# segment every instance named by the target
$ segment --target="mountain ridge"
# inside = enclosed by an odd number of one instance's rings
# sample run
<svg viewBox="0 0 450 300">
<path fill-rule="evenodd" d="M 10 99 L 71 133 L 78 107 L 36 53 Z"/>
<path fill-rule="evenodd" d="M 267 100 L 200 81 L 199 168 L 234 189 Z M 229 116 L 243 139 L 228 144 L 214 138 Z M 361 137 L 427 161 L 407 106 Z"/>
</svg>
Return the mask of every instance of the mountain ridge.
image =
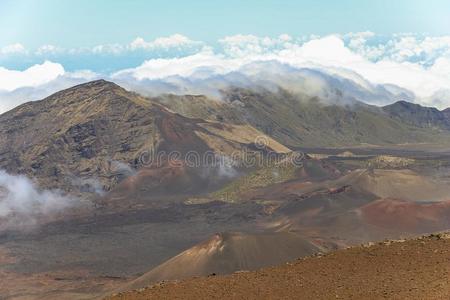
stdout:
<svg viewBox="0 0 450 300">
<path fill-rule="evenodd" d="M 210 122 L 197 118 L 189 118 L 171 111 L 163 106 L 133 92 L 129 92 L 115 84 L 104 80 L 99 80 L 68 88 L 39 101 L 26 103 L 0 116 L 0 167 L 13 174 L 24 174 L 38 180 L 40 185 L 48 188 L 79 189 L 90 188 L 84 179 L 95 180 L 109 191 L 118 181 L 111 169 L 111 162 L 125 163 L 130 168 L 140 168 L 142 163 L 141 155 L 156 150 L 167 151 L 177 151 L 181 154 L 196 150 L 202 153 L 210 149 L 214 150 L 223 149 L 226 153 L 249 146 L 261 133 L 249 126 L 237 126 Z M 277 149 L 284 148 L 268 137 L 267 140 Z M 75 188 L 73 183 L 81 178 L 81 182 Z"/>
<path fill-rule="evenodd" d="M 325 104 L 318 98 L 289 92 L 281 89 L 277 92 L 236 88 L 224 91 L 225 101 L 216 101 L 203 96 L 178 96 L 170 95 L 148 98 L 124 89 L 115 83 L 100 79 L 60 91 L 42 100 L 26 103 L 0 115 L 0 168 L 15 174 L 23 174 L 36 179 L 43 186 L 53 188 L 93 189 L 90 184 L 78 183 L 79 187 L 73 187 L 73 182 L 80 178 L 89 178 L 109 190 L 120 180 L 111 171 L 111 162 L 117 161 L 138 169 L 141 154 L 152 149 L 187 152 L 193 150 L 203 152 L 209 149 L 231 153 L 235 149 L 250 146 L 258 135 L 270 137 L 272 149 L 297 148 L 301 146 L 322 146 L 335 147 L 361 144 L 392 145 L 402 143 L 450 143 L 450 124 L 445 113 L 436 110 L 402 102 L 385 107 L 377 107 L 358 102 L 343 105 Z M 415 119 L 411 117 L 410 110 L 425 112 Z"/>
<path fill-rule="evenodd" d="M 439 110 L 433 107 L 427 107 L 417 104 L 405 101 L 399 101 L 390 105 L 384 106 L 381 108 L 392 116 L 401 120 L 407 123 L 421 127 L 437 127 L 443 129 L 450 130 L 450 116 L 448 113 L 450 109 L 443 110 Z"/>
<path fill-rule="evenodd" d="M 424 126 L 417 121 L 398 117 L 386 108 L 367 104 L 354 100 L 351 105 L 347 101 L 326 103 L 319 98 L 300 94 L 295 94 L 283 89 L 274 92 L 260 88 L 256 89 L 231 88 L 223 92 L 223 101 L 209 99 L 201 96 L 161 96 L 153 99 L 177 112 L 186 114 L 187 116 L 214 119 L 237 124 L 247 123 L 276 139 L 287 146 L 295 148 L 301 145 L 308 145 L 312 147 L 338 147 L 362 144 L 383 145 L 390 145 L 404 143 L 450 143 L 450 132 L 447 123 L 450 119 L 446 118 L 445 126 L 439 123 L 434 126 Z M 422 111 L 429 109 L 420 107 Z"/>
</svg>

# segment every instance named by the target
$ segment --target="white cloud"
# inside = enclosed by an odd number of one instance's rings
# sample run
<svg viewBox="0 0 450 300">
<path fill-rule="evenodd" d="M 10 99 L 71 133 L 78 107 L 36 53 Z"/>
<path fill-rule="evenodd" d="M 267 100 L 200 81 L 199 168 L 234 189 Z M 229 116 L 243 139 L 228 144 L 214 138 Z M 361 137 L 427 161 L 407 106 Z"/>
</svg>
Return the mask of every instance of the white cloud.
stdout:
<svg viewBox="0 0 450 300">
<path fill-rule="evenodd" d="M 286 42 L 288 42 L 292 40 L 292 37 L 290 35 L 286 34 L 281 34 L 279 37 L 280 40 Z"/>
<path fill-rule="evenodd" d="M 430 68 L 431 71 L 435 74 L 443 77 L 444 78 L 450 78 L 450 58 L 444 57 L 440 57 L 442 58 L 438 58 L 435 62 Z"/>
<path fill-rule="evenodd" d="M 57 76 L 56 78 L 45 83 L 41 82 L 38 84 L 33 86 L 29 85 L 22 85 L 11 91 L 3 90 L 0 89 L 0 114 L 9 110 L 23 103 L 42 99 L 54 93 L 72 86 L 100 78 L 100 75 L 89 70 L 79 70 L 81 71 L 70 72 L 66 72 L 62 75 Z M 0 77 L 1 75 L 1 69 L 0 71 Z"/>
<path fill-rule="evenodd" d="M 97 54 L 114 54 L 116 55 L 121 53 L 124 51 L 124 47 L 122 45 L 118 44 L 108 44 L 104 45 L 98 45 L 92 48 L 92 53 Z"/>
<path fill-rule="evenodd" d="M 0 217 L 2 221 L 0 224 L 0 231 L 7 229 L 19 229 L 26 228 L 33 226 L 39 217 L 43 216 L 47 217 L 62 210 L 77 204 L 78 200 L 64 195 L 60 191 L 39 190 L 31 180 L 24 176 L 19 175 L 15 176 L 9 174 L 0 169 Z"/>
<path fill-rule="evenodd" d="M 261 39 L 253 35 L 237 35 L 233 36 L 227 37 L 218 41 L 223 45 L 223 48 L 226 54 L 237 57 L 250 55 L 253 54 L 261 54 L 265 52 L 266 48 L 271 41 L 268 37 L 264 42 L 263 39 L 265 38 Z"/>
<path fill-rule="evenodd" d="M 70 72 L 66 72 L 65 75 L 66 77 L 75 79 L 92 80 L 101 77 L 100 74 L 97 73 L 90 70 L 77 70 L 79 71 Z"/>
<path fill-rule="evenodd" d="M 13 44 L 5 46 L 1 48 L 0 49 L 0 54 L 6 55 L 17 54 L 24 54 L 27 52 L 25 48 L 22 44 L 18 43 L 14 44 Z"/>
<path fill-rule="evenodd" d="M 341 67 L 350 64 L 361 64 L 365 62 L 364 58 L 351 51 L 349 48 L 345 47 L 343 40 L 337 36 L 332 35 L 327 37 L 311 40 L 300 46 L 298 45 L 287 49 L 284 49 L 275 54 L 279 60 L 293 65 L 302 66 L 306 63 L 314 63 L 319 65 L 335 67 Z"/>
<path fill-rule="evenodd" d="M 428 68 L 417 63 L 407 62 L 398 62 L 394 60 L 385 59 L 373 62 L 365 57 L 350 50 L 338 36 L 330 36 L 310 41 L 303 45 L 281 51 L 276 55 L 276 59 L 294 66 L 300 67 L 311 66 L 323 69 L 330 68 L 328 67 L 347 69 L 354 71 L 373 83 L 380 84 L 394 84 L 410 90 L 414 92 L 421 97 L 429 96 L 438 90 L 445 87 L 450 86 L 450 78 L 442 76 L 444 70 L 447 68 L 446 61 L 440 60 Z"/>
<path fill-rule="evenodd" d="M 222 74 L 233 71 L 241 65 L 241 61 L 234 59 L 227 59 L 221 55 L 217 55 L 209 48 L 205 48 L 200 52 L 192 55 L 179 58 L 161 59 L 153 59 L 146 61 L 140 66 L 136 68 L 128 69 L 120 71 L 112 75 L 113 78 L 118 78 L 129 75 L 139 80 L 146 79 L 159 79 L 172 76 L 178 76 L 187 77 L 192 76 L 196 73 L 199 74 L 204 73 L 208 76 L 215 74 Z"/>
<path fill-rule="evenodd" d="M 123 70 L 113 74 L 113 78 L 124 76 L 128 74 L 139 80 L 146 79 L 160 79 L 172 76 L 180 76 L 184 77 L 195 76 L 211 76 L 236 71 L 244 65 L 257 61 L 263 61 L 276 60 L 296 66 L 301 67 L 319 62 L 329 66 L 340 66 L 349 62 L 364 61 L 364 59 L 346 48 L 342 40 L 335 36 L 331 36 L 320 39 L 310 41 L 301 46 L 291 44 L 287 47 L 276 50 L 268 50 L 269 47 L 279 43 L 279 40 L 271 40 L 267 38 L 259 38 L 255 36 L 243 35 L 236 35 L 238 36 L 226 37 L 220 41 L 224 45 L 225 53 L 222 54 L 214 52 L 211 48 L 205 47 L 198 53 L 191 55 L 177 58 L 151 59 L 146 61 L 141 65 L 135 68 Z M 329 49 L 333 49 L 331 55 Z"/>
<path fill-rule="evenodd" d="M 55 54 L 60 53 L 64 51 L 65 50 L 61 48 L 50 44 L 46 44 L 48 45 L 43 45 L 39 47 L 36 51 L 36 54 L 39 55 Z"/>
<path fill-rule="evenodd" d="M 449 98 L 441 91 L 447 91 L 450 86 L 450 36 L 434 37 L 426 37 L 410 34 L 396 35 L 389 37 L 376 35 L 372 32 L 360 32 L 343 35 L 333 35 L 322 37 L 313 36 L 297 38 L 284 34 L 277 37 L 260 37 L 253 35 L 238 35 L 223 37 L 214 48 L 202 42 L 194 41 L 183 35 L 177 34 L 148 41 L 138 38 L 128 45 L 112 44 L 93 47 L 65 50 L 66 55 L 93 54 L 122 54 L 142 50 L 164 53 L 165 58 L 153 58 L 145 61 L 137 67 L 117 71 L 112 74 L 102 74 L 106 78 L 110 77 L 130 84 L 133 79 L 138 86 L 140 81 L 149 80 L 159 81 L 161 91 L 168 86 L 180 85 L 179 91 L 190 89 L 180 87 L 189 80 L 210 79 L 216 76 L 222 76 L 232 72 L 243 72 L 246 66 L 255 62 L 264 62 L 275 61 L 297 69 L 306 68 L 316 69 L 331 75 L 350 80 L 369 90 L 378 84 L 388 84 L 413 91 L 417 96 L 417 101 L 423 104 L 436 105 L 440 107 L 450 106 Z M 62 74 L 75 80 L 86 80 L 99 77 L 97 73 L 85 71 L 68 75 L 60 65 L 47 62 L 24 71 L 16 71 L 0 68 L 0 89 L 9 91 L 26 86 L 30 87 L 47 84 Z M 58 47 L 47 44 L 36 51 L 43 54 L 57 51 Z M 177 50 L 177 57 L 167 57 L 165 50 Z M 286 74 L 275 74 L 286 70 L 266 70 L 287 80 Z M 255 69 L 247 68 L 245 72 L 256 72 Z"/>
<path fill-rule="evenodd" d="M 203 44 L 197 41 L 194 41 L 183 35 L 179 34 L 174 34 L 167 37 L 161 37 L 149 42 L 145 41 L 142 37 L 138 37 L 130 43 L 131 44 L 127 47 L 131 50 L 136 50 L 140 49 L 149 50 L 161 49 L 178 48 L 194 46 Z"/>
<path fill-rule="evenodd" d="M 144 40 L 143 38 L 139 37 L 138 37 L 130 43 L 130 48 L 133 50 L 143 48 L 143 49 L 147 48 L 149 43 Z"/>
<path fill-rule="evenodd" d="M 138 37 L 129 44 L 128 45 L 118 44 L 103 44 L 94 46 L 90 48 L 75 48 L 69 49 L 65 52 L 72 55 L 85 54 L 110 54 L 117 55 L 126 53 L 130 51 L 142 50 L 153 51 L 175 49 L 181 49 L 193 47 L 198 47 L 204 44 L 201 42 L 192 40 L 187 37 L 180 34 L 174 34 L 170 36 L 158 38 L 152 41 L 145 41 L 142 37 Z M 56 50 L 61 53 L 64 49 L 50 45 L 39 47 L 36 53 L 39 54 L 53 53 Z"/>
<path fill-rule="evenodd" d="M 47 83 L 53 80 L 59 76 L 64 74 L 64 68 L 60 64 L 49 62 L 51 61 L 45 61 L 44 63 L 39 65 L 35 65 L 23 71 L 11 70 L 1 67 L 0 68 L 0 90 L 11 91 L 23 87 L 33 87 Z"/>
<path fill-rule="evenodd" d="M 377 60 L 385 54 L 386 50 L 386 44 L 370 45 L 367 43 L 372 39 L 376 37 L 375 33 L 368 31 L 365 32 L 350 33 L 343 36 L 343 40 L 348 40 L 348 48 L 357 53 L 365 57 L 370 60 Z"/>
<path fill-rule="evenodd" d="M 380 60 L 390 60 L 398 62 L 412 62 L 424 65 L 430 65 L 434 63 L 436 59 L 445 56 L 450 57 L 450 36 L 427 37 L 411 34 L 403 34 L 395 35 L 387 39 L 370 32 L 363 32 L 359 33 L 352 33 L 342 36 L 348 43 L 348 47 L 353 51 L 373 61 Z"/>
<path fill-rule="evenodd" d="M 298 67 L 322 66 L 340 67 L 344 64 L 359 62 L 363 63 L 367 61 L 362 57 L 354 53 L 344 46 L 343 41 L 336 36 L 330 36 L 320 39 L 310 41 L 302 45 L 289 45 L 289 47 L 277 50 L 265 51 L 259 50 L 256 45 L 272 45 L 277 42 L 273 40 L 260 39 L 254 36 L 247 36 L 239 35 L 222 39 L 220 43 L 227 44 L 225 54 L 216 53 L 210 47 L 205 47 L 199 52 L 195 54 L 178 58 L 156 59 L 151 59 L 146 61 L 140 66 L 115 73 L 113 77 L 120 77 L 128 74 L 139 80 L 146 79 L 161 79 L 166 77 L 175 76 L 189 77 L 190 76 L 212 76 L 220 74 L 225 74 L 237 70 L 247 64 L 257 61 L 267 61 L 274 60 L 289 64 Z M 241 47 L 241 49 L 229 50 L 235 48 Z M 249 47 L 249 50 L 244 47 Z"/>
<path fill-rule="evenodd" d="M 292 37 L 286 34 L 283 34 L 276 38 L 264 37 L 260 37 L 253 35 L 247 35 L 237 34 L 239 35 L 228 36 L 221 39 L 219 41 L 223 48 L 223 50 L 227 55 L 235 57 L 240 57 L 252 55 L 259 55 L 270 52 L 276 49 L 283 48 L 287 48 L 291 46 L 293 41 Z"/>
<path fill-rule="evenodd" d="M 352 80 L 359 81 L 361 85 L 366 85 L 366 80 L 374 84 L 390 84 L 411 90 L 426 104 L 434 104 L 422 99 L 428 99 L 439 90 L 445 89 L 450 86 L 450 60 L 444 57 L 437 58 L 430 66 L 421 63 L 407 61 L 406 57 L 418 56 L 425 53 L 430 57 L 435 49 L 442 49 L 446 43 L 446 38 L 440 38 L 436 40 L 426 39 L 418 46 L 414 39 L 400 37 L 396 46 L 390 46 L 390 55 L 385 58 L 374 61 L 369 58 L 373 55 L 374 48 L 365 47 L 366 41 L 374 36 L 372 32 L 352 34 L 350 42 L 347 46 L 342 36 L 334 35 L 310 40 L 304 43 L 292 42 L 292 38 L 283 36 L 277 39 L 261 38 L 250 35 L 237 35 L 219 40 L 223 46 L 223 53 L 215 52 L 210 48 L 204 47 L 202 51 L 192 55 L 177 58 L 157 59 L 148 60 L 138 67 L 121 71 L 114 74 L 112 78 L 123 78 L 128 75 L 138 80 L 148 79 L 152 80 L 175 76 L 201 78 L 224 74 L 238 70 L 242 67 L 253 62 L 274 60 L 298 68 L 314 68 Z M 379 52 L 376 56 L 386 50 L 376 46 Z M 353 72 L 363 77 L 354 76 Z M 449 102 L 440 105 L 450 105 Z"/>
</svg>

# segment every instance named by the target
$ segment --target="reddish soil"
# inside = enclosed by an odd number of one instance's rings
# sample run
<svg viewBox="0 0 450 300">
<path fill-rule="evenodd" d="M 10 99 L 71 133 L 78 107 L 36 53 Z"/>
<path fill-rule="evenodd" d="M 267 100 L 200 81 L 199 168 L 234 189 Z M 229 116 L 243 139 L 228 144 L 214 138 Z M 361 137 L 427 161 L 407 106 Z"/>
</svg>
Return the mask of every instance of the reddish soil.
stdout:
<svg viewBox="0 0 450 300">
<path fill-rule="evenodd" d="M 370 224 L 380 227 L 391 228 L 407 232 L 431 232 L 441 230 L 448 227 L 450 223 L 450 201 L 429 203 L 422 203 L 405 201 L 393 199 L 381 199 L 364 206 L 360 209 L 362 217 Z"/>
<path fill-rule="evenodd" d="M 185 175 L 185 167 L 183 162 L 179 160 L 173 160 L 165 162 L 160 166 L 144 168 L 140 169 L 136 174 L 129 177 L 119 184 L 119 185 L 116 189 L 124 188 L 131 191 L 136 189 L 136 187 L 144 183 L 144 182 L 153 180 L 159 184 L 165 183 Z"/>
<path fill-rule="evenodd" d="M 127 292 L 108 297 L 109 300 L 168 299 L 387 299 L 450 299 L 450 239 L 445 234 L 413 240 L 381 243 L 369 246 L 362 246 L 336 251 L 326 255 L 303 259 L 281 266 L 253 272 L 242 272 L 227 276 L 214 276 L 190 279 L 182 281 L 162 283 L 140 290 Z"/>
<path fill-rule="evenodd" d="M 299 257 L 309 256 L 321 250 L 314 244 L 300 236 L 294 233 L 286 232 L 249 234 L 237 232 L 218 233 L 211 238 L 191 248 L 172 258 L 118 290 L 123 291 L 145 287 L 153 283 L 165 280 L 171 280 L 189 278 L 196 276 L 207 276 L 210 274 L 230 274 L 236 271 L 243 270 L 255 270 L 269 266 L 275 266 Z"/>
<path fill-rule="evenodd" d="M 195 132 L 197 130 L 202 130 L 197 125 L 196 121 L 200 121 L 201 120 L 190 119 L 177 114 L 170 113 L 161 109 L 159 117 L 156 122 L 160 131 L 162 141 L 159 150 L 167 151 L 168 153 L 172 151 L 177 151 L 181 153 L 186 153 L 190 151 L 198 151 L 200 154 L 210 149 L 209 148 L 202 139 L 197 136 Z"/>
</svg>

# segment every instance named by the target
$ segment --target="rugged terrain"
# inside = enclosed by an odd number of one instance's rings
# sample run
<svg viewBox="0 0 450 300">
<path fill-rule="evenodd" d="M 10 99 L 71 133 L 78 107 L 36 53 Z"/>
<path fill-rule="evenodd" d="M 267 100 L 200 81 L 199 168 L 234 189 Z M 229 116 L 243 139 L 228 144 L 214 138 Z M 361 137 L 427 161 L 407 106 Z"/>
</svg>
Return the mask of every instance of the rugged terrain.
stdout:
<svg viewBox="0 0 450 300">
<path fill-rule="evenodd" d="M 269 135 L 285 145 L 292 147 L 306 146 L 311 147 L 339 147 L 364 144 L 377 145 L 390 145 L 404 143 L 427 143 L 450 144 L 450 120 L 447 114 L 434 108 L 429 108 L 406 102 L 400 102 L 384 107 L 379 107 L 366 104 L 353 99 L 346 99 L 341 96 L 333 102 L 326 102 L 316 97 L 312 97 L 299 93 L 294 93 L 281 89 L 277 91 L 272 91 L 261 88 L 252 89 L 232 88 L 223 91 L 223 101 L 209 99 L 203 96 L 174 96 L 158 97 L 153 100 L 190 117 L 198 117 L 224 121 L 236 124 L 249 124 Z"/>
<path fill-rule="evenodd" d="M 255 142 L 256 137 L 266 135 L 247 125 L 233 125 L 188 118 L 172 112 L 155 102 L 126 90 L 111 82 L 99 80 L 61 91 L 40 101 L 26 103 L 0 116 L 0 168 L 15 174 L 23 174 L 36 179 L 42 187 L 79 191 L 111 190 L 123 177 L 129 176 L 133 169 L 149 166 L 145 158 L 148 153 L 176 151 L 182 155 L 192 150 L 202 154 L 209 150 L 228 156 Z M 268 145 L 271 150 L 286 152 L 287 148 L 267 137 Z"/>
<path fill-rule="evenodd" d="M 440 234 L 412 240 L 404 240 L 359 246 L 322 255 L 301 259 L 279 266 L 252 272 L 241 272 L 226 276 L 213 276 L 170 282 L 163 282 L 139 290 L 120 293 L 106 298 L 117 300 L 160 299 L 448 299 L 450 295 L 450 240 L 448 236 Z"/>
<path fill-rule="evenodd" d="M 0 168 L 15 174 L 23 174 L 36 179 L 42 187 L 62 189 L 73 192 L 101 192 L 110 190 L 125 177 L 143 166 L 143 159 L 147 153 L 178 151 L 182 154 L 192 151 L 203 153 L 209 150 L 225 155 L 251 147 L 257 137 L 266 136 L 271 151 L 286 152 L 291 148 L 323 146 L 329 147 L 366 144 L 377 145 L 392 145 L 404 143 L 433 143 L 441 145 L 450 144 L 450 120 L 445 112 L 403 102 L 380 108 L 356 101 L 337 103 L 324 103 L 319 99 L 291 93 L 281 89 L 275 92 L 259 88 L 254 90 L 239 88 L 224 90 L 224 101 L 210 99 L 204 96 L 181 96 L 167 95 L 154 98 L 146 98 L 103 80 L 99 80 L 61 91 L 40 101 L 26 103 L 0 116 Z"/>
<path fill-rule="evenodd" d="M 296 234 L 287 232 L 246 234 L 235 232 L 217 234 L 208 240 L 187 250 L 138 278 L 125 287 L 120 288 L 123 290 L 142 288 L 152 283 L 167 280 L 175 280 L 199 276 L 203 276 L 213 274 L 227 274 L 235 272 L 237 270 L 252 270 L 267 266 L 271 266 L 295 259 L 300 256 L 308 256 L 322 250 L 318 246 Z"/>
<path fill-rule="evenodd" d="M 110 82 L 99 80 L 64 90 L 40 101 L 27 103 L 0 116 L 0 169 L 10 174 L 6 179 L 23 183 L 24 175 L 34 182 L 35 193 L 19 193 L 22 207 L 29 205 L 22 215 L 16 212 L 0 215 L 0 295 L 7 299 L 89 299 L 119 291 L 146 286 L 159 281 L 253 270 L 276 265 L 298 258 L 388 238 L 397 239 L 450 229 L 450 153 L 446 144 L 450 137 L 447 123 L 448 113 L 401 102 L 389 107 L 374 107 L 347 98 L 336 104 L 281 90 L 224 89 L 224 99 L 219 101 L 203 96 L 183 96 L 165 95 L 149 98 L 128 91 Z M 52 195 L 52 202 L 71 198 L 71 206 L 50 215 L 38 209 L 46 195 Z M 24 186 L 4 181 L 8 188 L 0 186 L 1 205 Z M 192 164 L 186 156 L 193 151 L 200 156 L 214 159 Z"/>
</svg>

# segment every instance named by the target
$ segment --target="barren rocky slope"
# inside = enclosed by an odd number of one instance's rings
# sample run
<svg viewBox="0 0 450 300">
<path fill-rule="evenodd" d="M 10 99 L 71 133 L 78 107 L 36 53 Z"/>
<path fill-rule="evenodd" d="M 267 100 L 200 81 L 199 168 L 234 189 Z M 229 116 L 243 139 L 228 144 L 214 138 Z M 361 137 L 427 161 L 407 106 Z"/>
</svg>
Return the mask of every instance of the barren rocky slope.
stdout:
<svg viewBox="0 0 450 300">
<path fill-rule="evenodd" d="M 0 267 L 1 293 L 11 299 L 45 299 L 84 298 L 119 290 L 122 284 L 141 278 L 138 287 L 160 280 L 202 275 L 231 273 L 242 269 L 255 270 L 317 252 L 388 238 L 393 239 L 449 229 L 450 219 L 449 184 L 450 156 L 448 152 L 404 151 L 409 145 L 383 151 L 362 145 L 360 149 L 311 149 L 315 155 L 301 155 L 300 164 L 284 159 L 290 149 L 279 143 L 278 139 L 301 146 L 318 141 L 331 145 L 337 141 L 351 144 L 372 139 L 377 143 L 411 141 L 433 141 L 448 137 L 445 127 L 407 124 L 378 107 L 325 106 L 316 99 L 300 99 L 286 92 L 274 93 L 263 91 L 234 90 L 225 102 L 214 102 L 203 96 L 168 96 L 157 98 L 145 98 L 127 91 L 112 83 L 100 80 L 64 90 L 41 101 L 28 103 L 0 116 L 0 168 L 12 174 L 24 174 L 38 182 L 40 188 L 61 188 L 66 191 L 94 197 L 85 211 L 62 210 L 55 218 L 36 219 L 31 231 L 9 230 L 0 232 L 0 261 L 3 251 L 8 255 Z M 242 154 L 250 150 L 265 158 L 274 154 L 278 160 L 247 168 L 223 165 L 192 167 L 182 158 L 167 158 L 156 164 L 143 162 L 152 149 L 159 153 L 174 151 L 185 154 L 193 150 L 200 154 L 211 151 L 225 158 L 236 152 Z M 104 193 L 100 196 L 96 194 L 94 182 Z"/>
<path fill-rule="evenodd" d="M 98 80 L 61 91 L 40 101 L 26 103 L 0 116 L 0 168 L 14 174 L 23 174 L 37 179 L 41 187 L 80 191 L 100 189 L 109 190 L 130 173 L 129 168 L 139 168 L 144 154 L 154 150 L 188 152 L 213 150 L 227 154 L 251 145 L 257 136 L 265 135 L 272 137 L 270 146 L 272 150 L 284 152 L 289 150 L 274 140 L 292 146 L 323 146 L 348 145 L 364 143 L 381 144 L 428 142 L 450 143 L 450 132 L 447 127 L 448 120 L 444 112 L 435 111 L 415 105 L 398 105 L 383 109 L 357 102 L 337 104 L 323 103 L 318 99 L 290 93 L 286 91 L 271 92 L 266 90 L 230 89 L 224 92 L 225 101 L 215 101 L 203 96 L 162 96 L 155 98 L 146 98 L 125 90 L 114 83 Z M 413 116 L 420 114 L 420 120 L 416 122 Z"/>
<path fill-rule="evenodd" d="M 182 154 L 192 151 L 203 153 L 209 150 L 226 154 L 246 147 L 252 144 L 258 136 L 265 135 L 248 125 L 232 125 L 189 118 L 170 111 L 159 104 L 126 90 L 111 82 L 99 80 L 77 86 L 58 92 L 40 101 L 26 103 L 0 116 L 0 168 L 14 174 L 23 174 L 37 179 L 41 187 L 80 191 L 88 189 L 102 189 L 109 190 L 130 173 L 130 169 L 143 167 L 143 156 L 150 152 L 176 151 Z M 290 151 L 267 136 L 268 146 L 275 151 Z"/>
<path fill-rule="evenodd" d="M 450 144 L 450 120 L 447 114 L 438 110 L 404 102 L 385 107 L 372 106 L 353 99 L 348 99 L 342 96 L 334 102 L 329 103 L 321 99 L 280 89 L 276 91 L 259 88 L 250 89 L 236 88 L 231 88 L 223 91 L 223 100 L 212 100 L 202 96 L 168 96 L 155 98 L 153 100 L 187 116 L 205 118 L 237 124 L 250 124 L 284 144 L 291 147 L 305 146 L 312 147 L 326 147 L 358 145 L 362 143 L 377 145 L 389 145 L 401 143 L 429 143 Z"/>
<path fill-rule="evenodd" d="M 142 288 L 156 282 L 164 280 L 175 280 L 188 278 L 196 276 L 204 276 L 212 274 L 229 274 L 241 270 L 255 270 L 263 267 L 276 265 L 300 257 L 311 255 L 319 251 L 321 249 L 309 241 L 294 233 L 285 232 L 275 233 L 264 233 L 248 234 L 236 232 L 227 232 L 215 235 L 211 238 L 183 252 L 138 278 L 125 286 L 120 290 L 126 290 Z"/>
<path fill-rule="evenodd" d="M 448 236 L 440 234 L 413 240 L 390 242 L 355 247 L 330 253 L 325 255 L 305 258 L 280 266 L 253 272 L 236 273 L 228 276 L 214 276 L 171 282 L 163 282 L 140 290 L 121 293 L 106 298 L 112 300 L 165 299 L 387 299 L 448 299 L 450 295 L 450 240 Z"/>
</svg>

